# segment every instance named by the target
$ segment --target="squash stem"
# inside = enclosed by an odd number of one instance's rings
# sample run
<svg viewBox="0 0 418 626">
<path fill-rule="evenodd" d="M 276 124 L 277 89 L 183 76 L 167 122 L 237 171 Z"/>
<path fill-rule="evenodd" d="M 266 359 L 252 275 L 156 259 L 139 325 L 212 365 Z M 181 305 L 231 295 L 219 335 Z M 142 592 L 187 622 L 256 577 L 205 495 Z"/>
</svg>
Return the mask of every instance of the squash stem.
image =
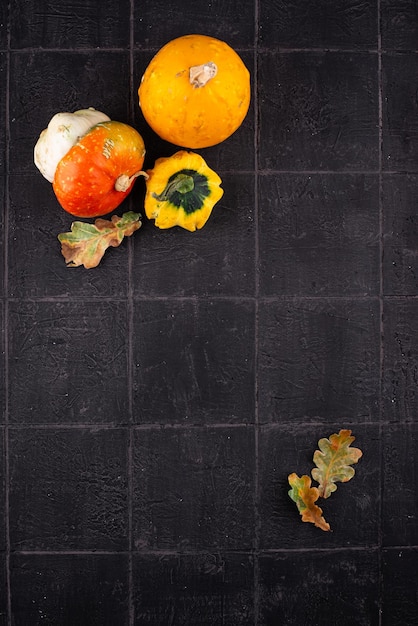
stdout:
<svg viewBox="0 0 418 626">
<path fill-rule="evenodd" d="M 117 179 L 115 183 L 115 190 L 121 192 L 126 192 L 130 187 L 132 183 L 138 176 L 144 176 L 146 180 L 149 177 L 147 173 L 143 171 L 139 171 L 131 176 L 124 174 L 120 175 Z"/>
<path fill-rule="evenodd" d="M 189 72 L 189 79 L 190 83 L 193 87 L 198 88 L 205 86 L 211 78 L 212 79 L 217 73 L 217 65 L 211 61 L 204 64 L 190 67 Z"/>
<path fill-rule="evenodd" d="M 161 194 L 156 194 L 155 192 L 152 194 L 155 199 L 162 202 L 170 199 L 175 192 L 178 192 L 182 194 L 186 194 L 194 189 L 194 181 L 193 176 L 188 175 L 183 173 L 178 173 L 173 180 L 169 182 Z"/>
</svg>

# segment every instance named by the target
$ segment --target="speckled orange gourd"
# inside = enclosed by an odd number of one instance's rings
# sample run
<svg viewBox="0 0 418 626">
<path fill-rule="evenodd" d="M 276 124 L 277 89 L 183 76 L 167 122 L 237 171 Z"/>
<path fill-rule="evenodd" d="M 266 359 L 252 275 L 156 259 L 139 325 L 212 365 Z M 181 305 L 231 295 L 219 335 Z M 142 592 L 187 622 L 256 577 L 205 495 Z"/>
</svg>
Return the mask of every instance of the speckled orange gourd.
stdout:
<svg viewBox="0 0 418 626">
<path fill-rule="evenodd" d="M 194 34 L 180 37 L 166 44 L 152 59 L 143 76 L 138 92 L 140 105 L 145 119 L 151 127 L 161 138 L 180 146 L 194 149 L 208 147 L 224 141 L 238 129 L 247 114 L 250 102 L 250 74 L 240 57 L 229 45 L 222 41 L 205 35 Z"/>
<path fill-rule="evenodd" d="M 104 215 L 115 209 L 130 192 L 137 176 L 142 174 L 141 169 L 144 161 L 145 149 L 141 135 L 129 125 L 114 121 L 98 123 L 74 145 L 58 163 L 53 182 L 53 189 L 60 204 L 67 212 L 80 217 L 95 217 Z"/>
</svg>

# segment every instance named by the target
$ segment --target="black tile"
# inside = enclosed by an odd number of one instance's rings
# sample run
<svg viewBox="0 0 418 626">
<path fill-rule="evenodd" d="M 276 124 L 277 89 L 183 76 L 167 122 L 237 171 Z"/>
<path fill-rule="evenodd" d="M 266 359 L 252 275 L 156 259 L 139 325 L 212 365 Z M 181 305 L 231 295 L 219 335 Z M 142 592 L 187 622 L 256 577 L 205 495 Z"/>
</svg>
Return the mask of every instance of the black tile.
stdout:
<svg viewBox="0 0 418 626">
<path fill-rule="evenodd" d="M 254 435 L 251 428 L 208 428 L 199 429 L 144 429 L 135 431 L 134 450 L 134 495 L 133 536 L 136 549 L 174 549 L 191 550 L 232 549 L 247 550 L 252 548 L 254 532 Z"/>
<path fill-rule="evenodd" d="M 13 423 L 128 423 L 127 346 L 127 318 L 125 303 L 99 301 L 47 302 L 40 301 L 35 303 L 11 302 L 9 314 L 10 354 L 10 389 L 9 398 L 10 418 Z"/>
<path fill-rule="evenodd" d="M 317 551 L 270 555 L 260 558 L 260 626 L 275 626 L 282 624 L 288 626 L 299 626 L 303 624 L 311 626 L 329 626 L 337 624 L 344 626 L 379 626 L 378 589 L 378 553 L 373 551 L 356 551 L 342 550 L 337 552 L 327 552 Z"/>
<path fill-rule="evenodd" d="M 261 422 L 323 422 L 334 423 L 341 420 L 345 423 L 370 421 L 378 417 L 379 379 L 379 309 L 377 300 L 301 300 L 286 299 L 282 301 L 268 301 L 260 303 L 259 336 L 260 340 L 258 373 L 259 385 L 259 409 Z"/>
<path fill-rule="evenodd" d="M 289 489 L 288 476 L 293 472 L 311 477 L 311 471 L 314 467 L 313 456 L 318 447 L 318 441 L 346 427 L 345 422 L 334 425 L 322 426 L 293 425 L 264 427 L 261 432 L 259 449 L 260 469 L 259 485 L 260 501 L 259 509 L 260 523 L 260 545 L 262 549 L 269 550 L 323 548 L 378 545 L 379 513 L 379 492 L 377 488 L 380 476 L 378 459 L 379 455 L 379 434 L 377 425 L 357 425 L 351 429 L 355 440 L 351 446 L 361 448 L 363 455 L 357 464 L 353 465 L 355 476 L 346 484 L 337 484 L 337 490 L 327 499 L 320 498 L 317 503 L 323 511 L 323 516 L 330 526 L 332 532 L 325 532 L 311 524 L 302 522 L 300 515 L 295 504 L 288 495 Z M 312 479 L 312 486 L 317 486 L 317 482 Z"/>
<path fill-rule="evenodd" d="M 147 221 L 138 237 L 134 238 L 134 266 L 133 281 L 135 295 L 167 295 L 181 296 L 196 295 L 253 296 L 255 288 L 255 243 L 254 208 L 254 175 L 226 174 L 223 179 L 224 196 L 215 206 L 209 219 L 203 229 L 192 233 L 180 228 L 161 230 L 155 227 L 153 220 Z"/>
<path fill-rule="evenodd" d="M 402 425 L 389 425 L 385 427 L 383 434 L 383 540 L 385 546 L 394 546 L 417 545 L 418 541 L 418 528 L 416 522 L 418 514 L 418 502 L 416 496 L 418 488 L 418 424 L 406 424 Z"/>
<path fill-rule="evenodd" d="M 61 246 L 57 238 L 58 234 L 70 231 L 71 224 L 78 219 L 63 210 L 54 195 L 51 184 L 39 174 L 10 175 L 10 200 L 11 206 L 9 224 L 9 250 L 8 291 L 10 296 L 15 297 L 75 296 L 90 297 L 102 296 L 111 297 L 125 297 L 128 289 L 128 239 L 123 240 L 119 247 L 107 250 L 98 267 L 88 270 L 83 267 L 72 268 L 66 266 L 64 258 L 61 253 Z M 113 214 L 121 215 L 130 209 L 128 199 Z M 141 230 L 132 235 L 141 237 Z"/>
<path fill-rule="evenodd" d="M 4 319 L 4 307 L 3 302 L 0 301 L 0 424 L 4 422 L 6 417 L 5 413 L 6 405 L 5 399 L 6 393 L 6 379 L 5 356 L 5 342 Z"/>
<path fill-rule="evenodd" d="M 226 3 L 222 0 L 213 0 L 209 3 L 205 0 L 195 0 L 182 6 L 172 0 L 154 0 L 153 4 L 147 3 L 136 3 L 134 17 L 134 40 L 136 45 L 142 47 L 160 47 L 172 39 L 183 35 L 198 33 L 222 39 L 231 46 L 252 46 L 254 41 L 255 0 L 248 0 L 244 3 L 237 0 L 230 0 Z"/>
<path fill-rule="evenodd" d="M 0 175 L 0 261 L 0 297 L 4 295 L 5 263 L 4 265 L 5 251 L 5 216 L 6 210 L 5 206 L 6 202 L 5 193 L 5 178 Z"/>
<path fill-rule="evenodd" d="M 33 429 L 11 430 L 10 435 L 10 530 L 12 550 L 84 550 L 127 550 L 127 433 L 121 429 L 92 430 L 80 429 Z"/>
<path fill-rule="evenodd" d="M 401 170 L 418 171 L 418 143 L 416 139 L 418 132 L 418 102 L 416 96 L 418 85 L 418 58 L 416 54 L 405 54 L 399 55 L 383 55 L 382 59 L 383 103 L 383 167 L 387 170 Z"/>
<path fill-rule="evenodd" d="M 398 548 L 396 549 L 383 551 L 383 589 L 382 596 L 383 600 L 382 611 L 382 626 L 404 626 L 418 624 L 418 609 L 417 596 L 416 573 L 418 565 L 418 549 L 412 549 Z"/>
<path fill-rule="evenodd" d="M 381 27 L 382 47 L 388 49 L 413 50 L 417 50 L 418 34 L 418 25 L 416 4 L 415 0 L 381 0 L 380 4 L 381 18 Z"/>
<path fill-rule="evenodd" d="M 291 48 L 315 48 L 327 47 L 350 48 L 377 48 L 377 5 L 373 0 L 335 0 L 331 2 L 320 0 L 314 3 L 309 0 L 269 0 L 269 2 L 261 2 L 260 9 L 260 29 L 259 33 L 260 41 L 263 46 L 277 46 Z"/>
<path fill-rule="evenodd" d="M 378 107 L 377 56 L 373 54 L 355 54 L 331 52 L 297 52 L 280 54 L 276 52 L 260 53 L 259 69 L 260 115 L 260 167 L 281 170 L 353 170 L 378 169 Z"/>
<path fill-rule="evenodd" d="M 379 287 L 379 201 L 377 176 L 347 174 L 323 175 L 278 174 L 259 177 L 260 226 L 259 230 L 260 268 L 260 292 L 264 295 L 323 295 L 327 296 L 344 295 L 377 295 Z"/>
<path fill-rule="evenodd" d="M 221 175 L 225 171 L 254 171 L 255 155 L 254 144 L 254 74 L 253 70 L 254 64 L 254 56 L 252 52 L 244 51 L 238 52 L 250 73 L 253 94 L 248 113 L 242 124 L 232 136 L 216 146 L 198 150 L 209 166 Z M 147 152 L 144 165 L 146 169 L 152 168 L 157 158 L 170 156 L 180 149 L 178 146 L 162 140 L 148 125 L 139 106 L 139 100 L 137 91 L 142 77 L 155 52 L 149 51 L 136 51 L 134 55 L 134 91 L 133 95 L 135 111 L 135 126 L 143 136 Z"/>
<path fill-rule="evenodd" d="M 11 89 L 10 98 L 11 135 L 10 150 L 10 169 L 13 173 L 36 172 L 41 176 L 33 163 L 33 150 L 40 133 L 48 124 L 53 115 L 62 111 L 73 111 L 91 106 L 107 114 L 111 119 L 129 123 L 130 98 L 129 77 L 129 53 L 96 51 L 84 52 L 49 52 L 40 51 L 29 53 L 11 53 L 11 84 L 19 87 Z M 33 210 L 39 213 L 40 208 L 35 206 Z"/>
<path fill-rule="evenodd" d="M 413 422 L 418 421 L 418 403 L 417 390 L 418 368 L 418 352 L 417 348 L 418 334 L 418 300 L 391 299 L 384 302 L 384 332 L 385 340 L 384 353 L 383 400 L 386 419 L 401 422 Z"/>
<path fill-rule="evenodd" d="M 167 424 L 174 423 L 198 424 L 205 423 L 249 422 L 254 420 L 254 338 L 255 308 L 253 302 L 172 300 L 168 301 L 140 301 L 135 303 L 134 317 L 135 321 L 133 355 L 135 368 L 134 383 L 134 420 L 139 423 Z"/>
<path fill-rule="evenodd" d="M 129 28 L 130 6 L 129 0 L 103 0 L 99 3 L 89 1 L 69 4 L 66 0 L 45 0 L 41 2 L 34 0 L 11 0 L 11 45 L 12 49 L 27 48 L 66 48 L 77 49 L 90 48 L 127 47 L 129 43 Z"/>
<path fill-rule="evenodd" d="M 0 552 L 0 626 L 7 626 L 8 622 L 7 617 L 7 593 L 6 570 L 6 560 L 5 553 Z"/>
<path fill-rule="evenodd" d="M 418 247 L 418 221 L 416 212 L 415 201 L 418 188 L 418 176 L 405 174 L 385 175 L 383 179 L 384 234 L 384 253 L 383 258 L 384 294 L 389 295 L 418 295 L 418 274 L 417 255 L 416 251 Z"/>
<path fill-rule="evenodd" d="M 254 622 L 253 579 L 253 565 L 251 557 L 245 554 L 208 553 L 193 555 L 138 555 L 134 557 L 134 592 L 135 612 L 134 625 L 139 626 L 165 626 L 169 624 L 188 626 L 246 626 Z"/>
<path fill-rule="evenodd" d="M 13 622 L 14 626 L 41 626 L 41 624 L 67 626 L 81 625 L 98 626 L 125 626 L 129 625 L 128 610 L 128 570 L 127 557 L 120 555 L 73 555 L 69 554 L 53 555 L 28 555 L 13 555 L 11 559 L 12 606 Z"/>
<path fill-rule="evenodd" d="M 0 426 L 0 553 L 6 550 L 6 513 L 8 513 L 6 510 L 6 465 L 5 434 L 4 428 Z M 0 610 L 0 616 L 1 614 L 1 608 Z"/>
<path fill-rule="evenodd" d="M 2 122 L 0 125 L 0 172 L 1 174 L 5 173 L 6 141 L 6 107 L 7 91 L 3 88 L 0 93 L 0 119 Z M 0 52 L 0 78 L 3 85 L 7 84 L 7 54 Z M 0 28 L 0 33 L 5 31 Z M 1 34 L 0 36 L 0 43 L 1 41 Z M 0 13 L 2 9 L 0 8 Z M 0 15 L 1 20 L 1 13 Z"/>
<path fill-rule="evenodd" d="M 0 50 L 6 50 L 8 41 L 8 35 L 9 3 L 1 3 L 0 6 Z"/>
</svg>

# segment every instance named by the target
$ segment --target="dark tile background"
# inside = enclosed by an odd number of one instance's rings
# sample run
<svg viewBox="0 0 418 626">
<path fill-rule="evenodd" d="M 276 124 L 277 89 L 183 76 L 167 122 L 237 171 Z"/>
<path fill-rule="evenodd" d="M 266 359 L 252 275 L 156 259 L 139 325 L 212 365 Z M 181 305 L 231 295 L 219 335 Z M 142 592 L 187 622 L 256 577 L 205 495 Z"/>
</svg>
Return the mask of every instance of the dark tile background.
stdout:
<svg viewBox="0 0 418 626">
<path fill-rule="evenodd" d="M 127 556 L 120 554 L 36 554 L 13 554 L 10 560 L 10 575 L 12 587 L 14 591 L 12 598 L 13 624 L 24 626 L 43 623 L 70 626 L 87 623 L 97 626 L 111 626 L 128 623 L 129 608 L 128 575 Z"/>
<path fill-rule="evenodd" d="M 130 1 L 13 0 L 0 6 L 0 411 L 0 626 L 406 626 L 417 625 L 418 355 L 417 265 L 418 115 L 418 15 L 415 0 L 236 0 Z M 143 134 L 147 146 L 146 167 L 177 148 L 160 140 L 144 122 L 137 100 L 137 86 L 150 58 L 168 40 L 193 31 L 220 37 L 237 49 L 251 72 L 253 102 L 242 126 L 227 142 L 200 152 L 222 178 L 225 193 L 202 232 L 158 231 L 146 218 L 140 231 L 107 254 L 96 270 L 66 269 L 56 238 L 73 220 L 58 206 L 50 186 L 33 166 L 33 146 L 55 112 L 93 106 L 115 119 L 132 124 Z M 287 493 L 289 472 L 309 473 L 317 439 L 350 427 L 363 454 L 353 481 L 340 487 L 323 506 L 332 534 L 302 523 Z M 140 181 L 121 209 L 142 210 L 144 187 Z"/>
</svg>

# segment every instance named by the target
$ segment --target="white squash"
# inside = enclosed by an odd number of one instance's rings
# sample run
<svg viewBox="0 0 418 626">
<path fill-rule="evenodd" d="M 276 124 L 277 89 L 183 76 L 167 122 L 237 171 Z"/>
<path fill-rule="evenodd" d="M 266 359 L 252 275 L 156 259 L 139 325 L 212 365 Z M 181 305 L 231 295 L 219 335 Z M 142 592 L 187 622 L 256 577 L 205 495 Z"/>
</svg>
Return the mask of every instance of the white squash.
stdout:
<svg viewBox="0 0 418 626">
<path fill-rule="evenodd" d="M 74 113 L 64 112 L 59 113 L 53 116 L 46 129 L 42 131 L 36 144 L 34 150 L 34 161 L 36 166 L 47 180 L 52 183 L 58 163 L 78 140 L 92 127 L 101 122 L 110 121 L 110 118 L 105 114 L 90 107 L 91 108 L 75 111 Z"/>
</svg>

